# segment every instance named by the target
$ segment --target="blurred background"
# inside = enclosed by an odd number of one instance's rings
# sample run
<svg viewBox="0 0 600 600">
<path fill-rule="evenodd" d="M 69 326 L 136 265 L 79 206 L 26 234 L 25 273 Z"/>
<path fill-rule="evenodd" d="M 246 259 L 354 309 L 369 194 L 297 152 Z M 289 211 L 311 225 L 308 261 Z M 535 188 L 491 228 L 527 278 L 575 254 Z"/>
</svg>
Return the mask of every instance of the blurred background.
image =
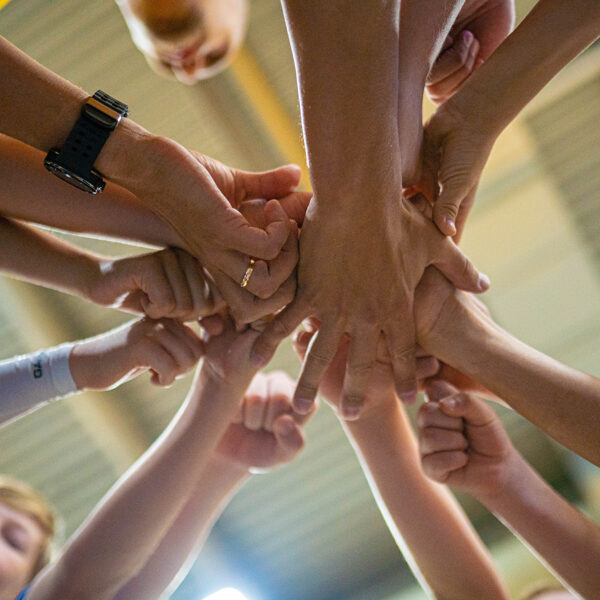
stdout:
<svg viewBox="0 0 600 600">
<path fill-rule="evenodd" d="M 600 376 L 600 47 L 592 47 L 562 72 L 501 137 L 488 165 L 462 245 L 476 265 L 491 277 L 492 289 L 483 297 L 495 319 L 518 338 L 572 366 Z M 134 46 L 118 9 L 113 0 L 13 0 L 0 13 L 0 33 L 40 62 L 93 94 L 98 87 L 129 103 L 131 117 L 155 133 L 164 135 L 234 166 L 258 171 L 303 158 L 295 75 L 281 11 L 278 0 L 252 0 L 248 42 L 230 69 L 215 78 L 190 87 L 155 76 Z M 379 514 L 356 459 L 332 413 L 324 405 L 307 427 L 308 444 L 300 459 L 286 468 L 251 479 L 219 520 L 201 556 L 173 599 L 198 600 L 227 587 L 239 590 L 249 600 L 419 600 L 424 598 Z M 146 449 L 168 422 L 186 394 L 189 377 L 168 390 L 153 388 L 146 377 L 141 377 L 113 392 L 82 395 L 43 409 L 2 430 L 0 434 L 0 470 L 32 483 L 61 512 L 67 537 L 124 470 Z M 0 280 L 0 358 L 99 333 L 127 320 L 127 316 L 5 278 Z M 597 470 L 554 443 L 512 411 L 499 409 L 515 444 L 554 487 L 594 517 L 600 514 L 600 480 Z M 535 583 L 552 581 L 542 565 L 492 516 L 474 502 L 461 499 L 517 599 Z M 106 254 L 123 255 L 140 251 L 128 246 L 77 238 L 76 242 Z M 286 342 L 269 368 L 283 368 L 295 377 L 300 364 Z M 519 20 L 536 3 L 532 0 L 517 0 Z M 228 600 L 242 598 L 232 591 L 210 598 Z"/>
</svg>

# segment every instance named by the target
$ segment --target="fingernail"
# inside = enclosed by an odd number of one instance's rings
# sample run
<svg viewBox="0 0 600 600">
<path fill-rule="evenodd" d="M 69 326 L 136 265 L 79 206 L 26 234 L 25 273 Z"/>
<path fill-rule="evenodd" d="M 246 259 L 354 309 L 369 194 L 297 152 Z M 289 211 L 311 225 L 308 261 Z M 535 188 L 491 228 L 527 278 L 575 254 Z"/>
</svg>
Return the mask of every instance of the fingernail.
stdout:
<svg viewBox="0 0 600 600">
<path fill-rule="evenodd" d="M 294 398 L 294 407 L 296 411 L 302 414 L 306 414 L 312 408 L 313 402 L 311 399 L 305 398 Z"/>
<path fill-rule="evenodd" d="M 451 398 L 446 398 L 442 399 L 442 404 L 443 402 L 444 406 L 451 410 L 454 410 L 457 406 L 457 402 L 455 398 L 449 397 Z"/>
<path fill-rule="evenodd" d="M 360 407 L 350 406 L 348 407 L 344 407 L 343 410 L 343 416 L 345 420 L 353 420 L 357 419 L 360 413 Z"/>
<path fill-rule="evenodd" d="M 253 366 L 257 368 L 261 368 L 267 365 L 268 361 L 261 355 L 257 353 L 253 352 L 250 357 L 250 360 Z"/>
<path fill-rule="evenodd" d="M 450 217 L 448 216 L 444 216 L 443 218 L 443 222 L 445 226 L 446 231 L 449 231 L 449 235 L 453 237 L 456 233 L 456 228 L 454 220 Z"/>
<path fill-rule="evenodd" d="M 413 391 L 402 393 L 400 396 L 401 401 L 405 404 L 414 404 L 417 400 L 418 395 L 417 391 Z"/>
<path fill-rule="evenodd" d="M 474 37 L 472 32 L 468 30 L 464 30 L 461 35 L 461 36 L 463 40 L 466 45 L 470 45 Z"/>
<path fill-rule="evenodd" d="M 480 273 L 479 275 L 478 286 L 481 291 L 485 291 L 489 289 L 491 283 L 489 278 L 486 274 Z"/>
</svg>

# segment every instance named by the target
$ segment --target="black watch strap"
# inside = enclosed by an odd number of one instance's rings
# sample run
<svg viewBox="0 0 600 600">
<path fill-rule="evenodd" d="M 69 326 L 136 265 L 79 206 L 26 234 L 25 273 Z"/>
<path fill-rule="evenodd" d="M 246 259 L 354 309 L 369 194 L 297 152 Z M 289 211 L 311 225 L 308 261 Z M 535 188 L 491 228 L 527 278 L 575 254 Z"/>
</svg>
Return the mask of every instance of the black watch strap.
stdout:
<svg viewBox="0 0 600 600">
<path fill-rule="evenodd" d="M 128 112 L 128 106 L 102 91 L 98 90 L 83 107 L 81 116 L 77 121 L 59 152 L 56 162 L 68 168 L 72 171 L 82 176 L 92 171 L 94 163 L 110 134 L 116 127 L 122 117 L 126 117 Z M 103 107 L 109 110 L 105 111 Z"/>
</svg>

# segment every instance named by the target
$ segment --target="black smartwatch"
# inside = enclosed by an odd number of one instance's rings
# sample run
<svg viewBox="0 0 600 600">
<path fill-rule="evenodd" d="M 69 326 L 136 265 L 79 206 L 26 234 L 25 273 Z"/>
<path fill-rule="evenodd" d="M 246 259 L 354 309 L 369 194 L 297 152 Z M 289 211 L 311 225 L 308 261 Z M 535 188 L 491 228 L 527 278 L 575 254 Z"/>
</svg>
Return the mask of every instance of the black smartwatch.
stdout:
<svg viewBox="0 0 600 600">
<path fill-rule="evenodd" d="M 83 106 L 81 115 L 71 131 L 62 149 L 51 149 L 45 158 L 44 165 L 50 172 L 79 189 L 94 194 L 104 190 L 105 183 L 100 173 L 93 168 L 94 163 L 112 131 L 116 128 L 121 119 L 128 115 L 128 106 L 102 91 L 98 90 Z"/>
</svg>

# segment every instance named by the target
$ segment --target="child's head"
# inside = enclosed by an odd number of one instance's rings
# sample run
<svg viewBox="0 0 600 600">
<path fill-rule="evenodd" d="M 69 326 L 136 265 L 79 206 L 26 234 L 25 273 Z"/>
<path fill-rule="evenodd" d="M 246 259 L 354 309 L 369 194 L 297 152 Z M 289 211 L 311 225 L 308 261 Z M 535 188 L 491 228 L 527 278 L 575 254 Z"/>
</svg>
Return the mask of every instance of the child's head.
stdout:
<svg viewBox="0 0 600 600">
<path fill-rule="evenodd" d="M 15 597 L 48 562 L 50 558 L 51 544 L 55 531 L 55 515 L 51 509 L 28 485 L 0 474 L 0 597 Z"/>
<path fill-rule="evenodd" d="M 229 64 L 242 43 L 246 33 L 248 6 L 248 0 L 167 0 L 151 3 L 144 0 L 131 0 L 132 13 L 124 12 L 135 43 L 155 70 L 162 73 L 175 73 L 179 80 L 190 83 L 207 78 L 217 73 Z M 135 19 L 128 18 L 130 13 Z"/>
</svg>

